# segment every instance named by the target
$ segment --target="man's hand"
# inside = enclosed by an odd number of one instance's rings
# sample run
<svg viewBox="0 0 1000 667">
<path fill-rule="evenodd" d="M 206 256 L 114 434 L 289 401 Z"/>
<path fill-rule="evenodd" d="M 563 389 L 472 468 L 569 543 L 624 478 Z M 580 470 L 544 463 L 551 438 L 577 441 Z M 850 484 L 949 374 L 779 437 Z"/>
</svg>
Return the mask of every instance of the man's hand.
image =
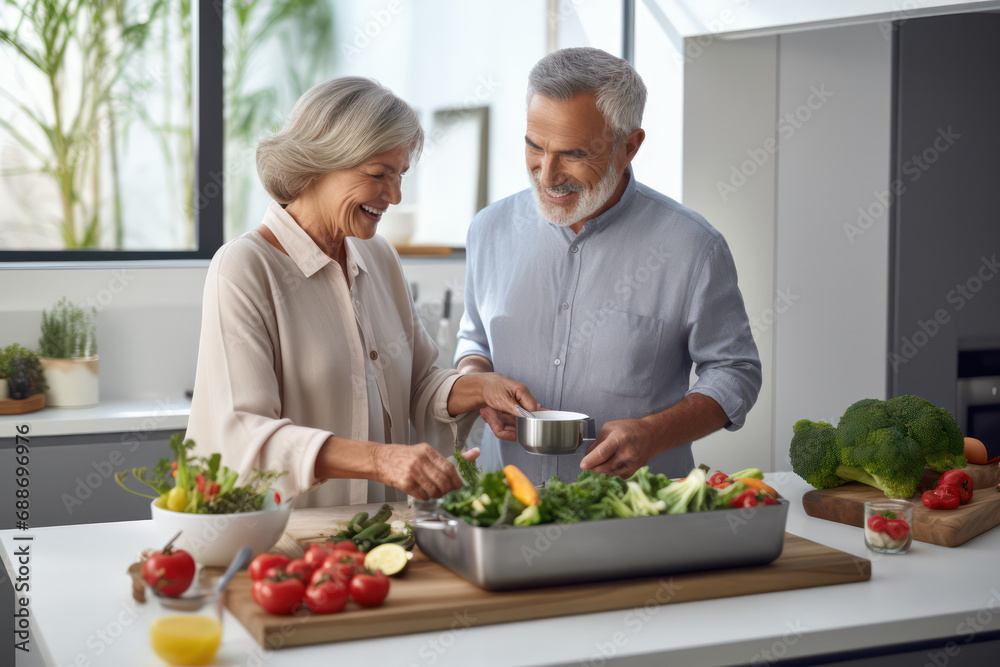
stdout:
<svg viewBox="0 0 1000 667">
<path fill-rule="evenodd" d="M 634 419 L 623 419 L 606 422 L 581 463 L 581 468 L 604 474 L 628 477 L 659 453 L 653 429 L 644 420 Z"/>
</svg>

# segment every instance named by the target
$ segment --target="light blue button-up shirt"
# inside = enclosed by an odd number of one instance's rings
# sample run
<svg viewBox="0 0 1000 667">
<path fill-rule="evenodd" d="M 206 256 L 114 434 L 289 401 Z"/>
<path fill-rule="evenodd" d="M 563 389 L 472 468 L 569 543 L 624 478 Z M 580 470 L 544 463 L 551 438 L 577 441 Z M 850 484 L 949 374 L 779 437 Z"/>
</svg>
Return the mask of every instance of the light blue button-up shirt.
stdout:
<svg viewBox="0 0 1000 667">
<path fill-rule="evenodd" d="M 738 285 L 734 263 L 726 241 L 702 216 L 636 181 L 629 168 L 629 183 L 620 201 L 603 214 L 587 222 L 579 233 L 547 222 L 540 215 L 528 189 L 486 207 L 472 221 L 468 235 L 465 305 L 455 359 L 475 353 L 491 359 L 496 371 L 525 384 L 544 408 L 582 412 L 594 418 L 598 431 L 607 420 L 640 418 L 666 410 L 691 392 L 703 393 L 717 401 L 728 415 L 730 431 L 741 428 L 761 386 L 761 366 Z M 582 446 L 574 455 L 545 456 L 526 453 L 517 443 L 498 440 L 487 427 L 484 437 L 482 462 L 487 469 L 514 463 L 537 484 L 556 474 L 565 481 L 575 480 L 587 448 Z M 652 471 L 682 477 L 695 465 L 689 443 L 664 452 L 649 463 Z M 699 378 L 690 385 L 692 366 Z"/>
</svg>

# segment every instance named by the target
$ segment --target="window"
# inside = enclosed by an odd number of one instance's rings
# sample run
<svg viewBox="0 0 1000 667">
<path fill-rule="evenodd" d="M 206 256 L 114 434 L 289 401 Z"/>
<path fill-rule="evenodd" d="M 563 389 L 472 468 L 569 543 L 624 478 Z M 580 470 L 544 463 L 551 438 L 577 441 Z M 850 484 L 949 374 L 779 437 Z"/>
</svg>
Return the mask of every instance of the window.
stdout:
<svg viewBox="0 0 1000 667">
<path fill-rule="evenodd" d="M 625 1 L 511 0 L 502 4 L 445 0 L 411 3 L 400 0 L 202 0 L 140 0 L 118 16 L 105 0 L 6 0 L 0 12 L 0 261 L 207 258 L 225 241 L 257 227 L 269 200 L 256 178 L 255 145 L 262 133 L 281 124 L 300 94 L 321 79 L 347 74 L 373 77 L 416 107 L 428 136 L 424 153 L 404 184 L 404 202 L 387 213 L 379 230 L 401 247 L 463 246 L 468 222 L 482 206 L 526 187 L 522 142 L 524 97 L 528 71 L 549 49 L 590 44 L 620 55 Z M 59 36 L 46 53 L 42 33 Z M 73 8 L 72 16 L 56 18 L 62 7 Z"/>
</svg>

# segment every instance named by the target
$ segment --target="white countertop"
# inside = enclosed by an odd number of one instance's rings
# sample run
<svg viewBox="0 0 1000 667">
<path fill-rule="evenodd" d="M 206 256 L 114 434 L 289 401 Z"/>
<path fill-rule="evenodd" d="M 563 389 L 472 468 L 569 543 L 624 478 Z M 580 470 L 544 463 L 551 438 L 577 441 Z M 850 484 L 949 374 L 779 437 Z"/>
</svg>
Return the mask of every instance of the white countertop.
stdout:
<svg viewBox="0 0 1000 667">
<path fill-rule="evenodd" d="M 862 529 L 807 517 L 801 507 L 801 496 L 809 487 L 792 473 L 769 474 L 767 480 L 790 500 L 787 531 L 872 561 L 872 576 L 869 582 L 496 625 L 281 650 L 260 661 L 263 652 L 234 617 L 227 614 L 224 625 L 224 641 L 214 665 L 262 664 L 278 667 L 336 661 L 348 664 L 419 665 L 466 665 L 613 664 L 616 658 L 658 655 L 649 664 L 663 664 L 663 656 L 670 655 L 672 664 L 718 665 L 756 662 L 949 637 L 970 638 L 1000 628 L 1000 571 L 996 566 L 1000 531 L 994 530 L 954 550 L 915 541 L 906 555 L 881 556 L 865 550 Z M 83 664 L 137 667 L 162 665 L 149 649 L 142 607 L 133 608 L 125 568 L 141 549 L 156 544 L 157 538 L 151 522 L 124 522 L 44 528 L 24 532 L 0 531 L 1 555 L 8 572 L 17 580 L 10 557 L 17 545 L 30 544 L 32 648 L 42 648 L 49 665 Z M 14 537 L 33 536 L 31 542 L 15 542 Z"/>
<path fill-rule="evenodd" d="M 172 397 L 140 400 L 115 399 L 103 400 L 96 407 L 75 409 L 65 408 L 47 408 L 34 412 L 18 415 L 0 416 L 0 438 L 15 437 L 15 426 L 25 424 L 29 425 L 31 437 L 37 437 L 105 433 L 145 432 L 159 430 L 186 430 L 191 404 L 189 399 Z"/>
</svg>

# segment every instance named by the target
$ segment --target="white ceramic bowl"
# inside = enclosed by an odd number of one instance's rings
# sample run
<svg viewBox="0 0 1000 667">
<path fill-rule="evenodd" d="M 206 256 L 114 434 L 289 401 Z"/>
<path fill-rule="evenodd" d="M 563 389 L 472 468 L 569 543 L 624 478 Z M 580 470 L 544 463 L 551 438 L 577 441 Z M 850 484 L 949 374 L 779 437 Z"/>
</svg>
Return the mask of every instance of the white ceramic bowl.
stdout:
<svg viewBox="0 0 1000 667">
<path fill-rule="evenodd" d="M 158 507 L 151 503 L 152 517 L 162 541 L 158 547 L 164 544 L 180 530 L 181 534 L 174 546 L 190 553 L 197 563 L 204 566 L 227 566 L 241 547 L 250 546 L 254 556 L 267 551 L 275 545 L 283 533 L 291 512 L 291 502 L 276 504 L 269 498 L 261 511 L 229 514 L 200 514 L 176 512 Z"/>
</svg>

